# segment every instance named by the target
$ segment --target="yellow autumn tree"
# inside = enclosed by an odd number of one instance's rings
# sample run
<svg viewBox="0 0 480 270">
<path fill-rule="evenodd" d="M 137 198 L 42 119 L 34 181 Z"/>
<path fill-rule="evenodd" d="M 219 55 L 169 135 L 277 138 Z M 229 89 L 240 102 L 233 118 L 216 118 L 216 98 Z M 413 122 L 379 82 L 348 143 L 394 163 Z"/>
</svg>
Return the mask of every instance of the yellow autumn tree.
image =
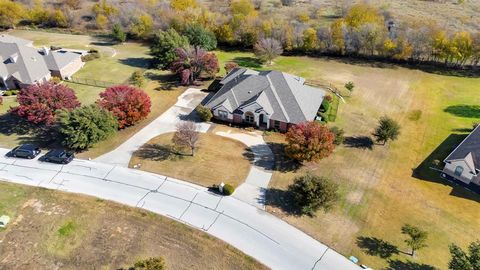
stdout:
<svg viewBox="0 0 480 270">
<path fill-rule="evenodd" d="M 358 3 L 360 4 L 353 5 L 348 12 L 345 18 L 345 23 L 349 26 L 354 28 L 358 28 L 362 25 L 366 24 L 370 24 L 383 25 L 384 20 L 382 15 L 380 14 L 379 10 L 372 6 L 365 3 Z"/>
<path fill-rule="evenodd" d="M 318 40 L 316 30 L 313 28 L 308 28 L 303 31 L 303 46 L 304 50 L 309 51 L 316 49 Z"/>
<path fill-rule="evenodd" d="M 197 8 L 198 6 L 196 0 L 171 0 L 170 3 L 171 8 L 175 10 L 185 11 L 186 10 L 189 8 Z"/>
</svg>

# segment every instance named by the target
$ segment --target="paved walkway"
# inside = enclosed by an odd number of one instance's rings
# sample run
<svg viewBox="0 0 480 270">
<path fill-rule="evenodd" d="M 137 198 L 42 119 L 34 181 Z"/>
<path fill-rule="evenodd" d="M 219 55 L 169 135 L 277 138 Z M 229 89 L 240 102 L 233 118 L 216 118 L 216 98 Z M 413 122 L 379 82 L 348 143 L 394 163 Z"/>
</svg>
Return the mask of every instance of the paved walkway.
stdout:
<svg viewBox="0 0 480 270">
<path fill-rule="evenodd" d="M 198 89 L 191 88 L 188 89 L 178 97 L 177 103 L 156 119 L 149 124 L 114 150 L 95 159 L 97 161 L 116 165 L 124 167 L 128 167 L 131 158 L 133 153 L 150 140 L 159 135 L 175 131 L 177 123 L 188 116 L 205 97 L 207 94 Z M 200 132 L 205 132 L 209 129 L 210 125 L 206 123 L 198 123 L 197 127 Z"/>
<path fill-rule="evenodd" d="M 229 131 L 225 132 L 216 132 L 217 135 L 226 137 L 240 141 L 250 148 L 254 156 L 253 165 L 251 168 L 246 180 L 236 190 L 233 196 L 260 209 L 265 210 L 265 196 L 272 174 L 271 170 L 274 165 L 274 156 L 269 146 L 264 141 L 262 136 L 256 132 L 245 133 L 233 132 Z"/>
<path fill-rule="evenodd" d="M 223 197 L 209 192 L 206 188 L 163 176 L 109 164 L 92 161 L 76 160 L 67 165 L 58 165 L 41 162 L 37 159 L 27 160 L 4 157 L 9 150 L 0 148 L 0 180 L 9 182 L 41 187 L 68 192 L 84 194 L 155 212 L 204 231 L 221 239 L 273 269 L 348 270 L 361 269 L 341 255 L 315 240 L 299 230 L 266 212 L 233 197 Z"/>
</svg>

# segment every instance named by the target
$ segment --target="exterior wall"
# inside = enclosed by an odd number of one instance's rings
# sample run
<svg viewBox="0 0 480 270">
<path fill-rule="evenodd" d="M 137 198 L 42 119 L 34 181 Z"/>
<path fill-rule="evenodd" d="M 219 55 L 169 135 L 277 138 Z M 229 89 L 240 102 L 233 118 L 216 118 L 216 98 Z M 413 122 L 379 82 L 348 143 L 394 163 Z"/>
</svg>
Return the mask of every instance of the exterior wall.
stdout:
<svg viewBox="0 0 480 270">
<path fill-rule="evenodd" d="M 214 110 L 213 111 L 213 116 L 217 119 L 224 121 L 233 122 L 233 114 L 229 113 L 228 113 L 227 118 L 224 118 L 219 115 L 219 111 L 224 111 L 228 112 L 228 111 L 222 107 L 221 107 Z"/>
<path fill-rule="evenodd" d="M 236 123 L 242 123 L 243 121 L 242 115 L 238 114 L 233 114 L 233 122 Z"/>
<path fill-rule="evenodd" d="M 290 124 L 283 122 L 280 121 L 280 126 L 279 131 L 282 132 L 287 132 L 289 127 L 293 124 Z M 270 125 L 269 125 L 271 129 L 275 129 L 275 121 L 270 119 Z"/>
<path fill-rule="evenodd" d="M 475 175 L 473 174 L 467 165 L 465 161 L 461 160 L 457 160 L 459 161 L 454 161 L 450 162 L 450 163 L 446 162 L 444 167 L 443 172 L 467 184 L 471 182 Z M 464 170 L 460 176 L 456 176 L 455 173 L 457 166 L 461 166 Z"/>
<path fill-rule="evenodd" d="M 73 62 L 69 64 L 63 68 L 59 71 L 52 71 L 52 76 L 60 77 L 63 79 L 69 78 L 83 67 L 85 63 L 82 61 L 80 57 L 78 59 Z"/>
</svg>

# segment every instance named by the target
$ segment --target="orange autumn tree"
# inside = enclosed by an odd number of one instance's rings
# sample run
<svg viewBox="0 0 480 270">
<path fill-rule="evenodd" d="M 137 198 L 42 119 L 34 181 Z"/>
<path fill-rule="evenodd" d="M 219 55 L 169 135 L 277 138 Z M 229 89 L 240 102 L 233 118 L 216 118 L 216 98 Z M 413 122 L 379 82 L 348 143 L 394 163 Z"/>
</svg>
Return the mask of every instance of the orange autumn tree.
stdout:
<svg viewBox="0 0 480 270">
<path fill-rule="evenodd" d="M 287 145 L 285 149 L 285 152 L 287 156 L 299 162 L 306 162 L 317 161 L 329 156 L 333 151 L 335 147 L 334 142 L 335 136 L 329 129 L 329 128 L 317 122 L 305 122 L 290 128 L 287 133 L 286 136 Z"/>
</svg>

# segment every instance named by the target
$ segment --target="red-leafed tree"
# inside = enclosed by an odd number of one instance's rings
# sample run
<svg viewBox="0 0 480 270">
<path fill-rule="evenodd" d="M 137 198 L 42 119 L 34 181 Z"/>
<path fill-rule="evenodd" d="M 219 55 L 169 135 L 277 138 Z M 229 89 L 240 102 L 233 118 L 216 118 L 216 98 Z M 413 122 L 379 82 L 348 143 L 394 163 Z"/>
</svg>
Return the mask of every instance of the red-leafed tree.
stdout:
<svg viewBox="0 0 480 270">
<path fill-rule="evenodd" d="M 151 101 L 149 96 L 142 90 L 132 86 L 119 85 L 108 88 L 100 94 L 101 99 L 97 101 L 98 105 L 105 109 L 111 111 L 118 121 L 118 125 L 120 129 L 133 125 L 137 122 L 147 117 L 151 109 Z"/>
<path fill-rule="evenodd" d="M 55 122 L 55 112 L 58 110 L 65 110 L 70 111 L 80 106 L 81 105 L 72 89 L 64 85 L 51 82 L 46 83 L 31 85 L 21 90 L 17 96 L 18 106 L 10 109 L 10 113 L 20 116 L 35 124 L 43 124 L 50 125 Z"/>
<path fill-rule="evenodd" d="M 317 122 L 304 122 L 290 128 L 287 133 L 286 136 L 287 145 L 285 149 L 285 152 L 287 156 L 300 162 L 304 162 L 317 161 L 330 155 L 333 151 L 335 147 L 334 144 L 335 136 L 329 129 L 329 128 Z"/>
<path fill-rule="evenodd" d="M 203 72 L 210 77 L 214 76 L 215 74 L 219 72 L 219 65 L 217 56 L 213 53 L 209 53 L 199 47 L 189 48 L 177 48 L 175 52 L 177 57 L 177 58 L 172 64 L 170 68 L 172 72 L 180 76 L 183 85 L 188 85 L 193 84 Z"/>
</svg>

